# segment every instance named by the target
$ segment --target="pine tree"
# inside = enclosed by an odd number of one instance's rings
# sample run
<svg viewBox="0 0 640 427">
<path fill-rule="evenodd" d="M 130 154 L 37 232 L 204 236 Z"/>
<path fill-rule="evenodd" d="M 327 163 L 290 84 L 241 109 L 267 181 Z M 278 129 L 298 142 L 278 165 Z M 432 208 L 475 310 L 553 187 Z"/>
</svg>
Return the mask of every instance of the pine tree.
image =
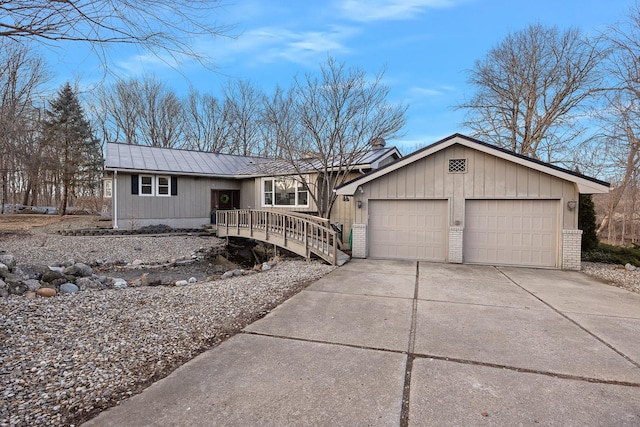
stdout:
<svg viewBox="0 0 640 427">
<path fill-rule="evenodd" d="M 596 231 L 596 219 L 593 200 L 592 202 L 592 196 L 588 194 L 580 194 L 579 199 L 578 224 L 578 228 L 583 231 L 581 248 L 583 252 L 586 252 L 595 249 L 599 243 Z"/>
<path fill-rule="evenodd" d="M 88 188 L 94 188 L 98 185 L 99 174 L 102 164 L 102 156 L 99 143 L 94 137 L 89 123 L 86 119 L 81 104 L 68 81 L 59 92 L 57 98 L 50 102 L 50 109 L 46 110 L 46 115 L 43 126 L 43 147 L 46 152 L 45 157 L 53 176 L 53 180 L 58 183 L 59 214 L 65 216 L 70 197 L 75 196 L 77 191 L 82 191 Z"/>
</svg>

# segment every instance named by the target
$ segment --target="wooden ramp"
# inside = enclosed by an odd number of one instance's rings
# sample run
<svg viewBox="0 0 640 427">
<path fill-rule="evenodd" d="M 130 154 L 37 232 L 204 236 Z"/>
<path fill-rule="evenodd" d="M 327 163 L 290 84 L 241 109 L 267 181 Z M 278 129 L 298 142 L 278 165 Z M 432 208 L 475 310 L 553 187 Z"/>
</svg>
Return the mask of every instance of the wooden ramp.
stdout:
<svg viewBox="0 0 640 427">
<path fill-rule="evenodd" d="M 347 262 L 351 258 L 338 249 L 337 233 L 327 226 L 328 220 L 308 215 L 271 210 L 260 210 L 241 209 L 237 210 L 225 210 L 216 212 L 216 228 L 218 237 L 241 237 L 258 240 L 275 245 L 310 259 L 311 254 L 315 254 L 330 264 L 340 266 Z"/>
</svg>

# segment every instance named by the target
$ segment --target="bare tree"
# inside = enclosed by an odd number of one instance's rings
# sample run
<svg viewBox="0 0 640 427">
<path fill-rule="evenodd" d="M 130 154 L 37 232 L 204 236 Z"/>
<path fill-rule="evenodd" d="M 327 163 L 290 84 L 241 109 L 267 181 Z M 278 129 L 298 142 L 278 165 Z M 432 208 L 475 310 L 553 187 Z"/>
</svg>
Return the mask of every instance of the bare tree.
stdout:
<svg viewBox="0 0 640 427">
<path fill-rule="evenodd" d="M 180 146 L 183 141 L 185 129 L 184 103 L 173 90 L 166 87 L 162 82 L 151 76 L 140 78 L 132 78 L 128 80 L 119 80 L 114 85 L 100 89 L 96 92 L 91 109 L 95 126 L 100 131 L 103 140 L 170 148 Z"/>
<path fill-rule="evenodd" d="M 535 158 L 544 157 L 548 160 L 561 155 L 564 148 L 579 136 L 583 135 L 584 128 L 580 124 L 581 113 L 586 112 L 587 102 L 596 89 L 600 88 L 601 76 L 598 66 L 605 55 L 605 51 L 585 38 L 578 30 L 572 29 L 562 32 L 555 27 L 539 25 L 532 25 L 521 31 L 510 34 L 481 60 L 476 61 L 475 66 L 469 73 L 469 83 L 476 88 L 476 93 L 467 101 L 456 107 L 467 111 L 467 117 L 463 125 L 471 129 L 475 135 L 506 149 Z"/>
<path fill-rule="evenodd" d="M 163 83 L 152 77 L 145 77 L 141 84 L 140 133 L 139 131 L 140 139 L 144 144 L 157 147 L 172 148 L 182 145 L 183 127 L 183 105 L 181 101 L 173 90 L 167 88 Z"/>
<path fill-rule="evenodd" d="M 264 95 L 258 88 L 249 82 L 244 80 L 238 80 L 227 85 L 224 90 L 225 94 L 225 103 L 224 108 L 228 115 L 228 122 L 231 140 L 231 146 L 229 151 L 234 154 L 245 155 L 257 154 L 259 150 L 260 138 L 259 125 L 260 109 Z"/>
<path fill-rule="evenodd" d="M 87 42 L 106 65 L 106 46 L 114 44 L 134 44 L 142 46 L 158 56 L 166 55 L 174 59 L 184 56 L 204 61 L 203 55 L 194 49 L 193 38 L 198 36 L 209 37 L 217 37 L 225 34 L 227 28 L 212 24 L 214 12 L 221 5 L 218 0 L 92 0 L 75 1 L 59 0 L 54 1 L 36 0 L 0 0 L 0 38 L 9 38 L 15 40 L 33 40 L 48 44 L 61 40 Z"/>
<path fill-rule="evenodd" d="M 8 186 L 21 168 L 20 155 L 24 150 L 24 138 L 30 135 L 38 125 L 33 121 L 34 117 L 33 112 L 35 105 L 40 103 L 44 85 L 48 80 L 48 73 L 44 59 L 30 51 L 28 47 L 11 41 L 0 39 L 0 171 L 2 182 L 2 206 L 0 210 L 4 214 L 4 206 L 8 198 Z"/>
<path fill-rule="evenodd" d="M 191 88 L 185 106 L 185 147 L 191 149 L 203 151 L 218 152 L 225 152 L 229 149 L 230 143 L 230 134 L 229 113 L 224 104 L 219 101 L 215 96 L 207 94 L 202 94 Z"/>
<path fill-rule="evenodd" d="M 640 167 L 640 66 L 638 62 L 640 55 L 640 5 L 636 3 L 630 9 L 624 21 L 611 27 L 606 35 L 606 40 L 612 52 L 606 67 L 611 85 L 607 90 L 605 107 L 601 111 L 602 128 L 606 138 L 608 154 L 608 169 L 613 172 L 613 178 L 617 184 L 609 197 L 608 212 L 604 217 L 598 229 L 599 234 L 607 228 L 627 190 L 635 185 L 634 180 Z"/>
<path fill-rule="evenodd" d="M 271 114 L 272 120 L 280 122 L 277 135 L 282 156 L 296 173 L 298 179 L 305 187 L 317 190 L 308 192 L 318 208 L 319 215 L 328 218 L 337 196 L 332 189 L 345 182 L 362 157 L 371 147 L 371 143 L 379 138 L 391 138 L 398 135 L 405 123 L 406 106 L 390 104 L 388 100 L 389 88 L 382 83 L 383 71 L 370 78 L 359 68 L 348 69 L 330 57 L 325 65 L 321 66 L 319 77 L 309 74 L 300 79 L 296 78 L 290 93 L 271 103 L 274 110 Z M 308 176 L 316 176 L 318 180 L 312 181 Z"/>
</svg>

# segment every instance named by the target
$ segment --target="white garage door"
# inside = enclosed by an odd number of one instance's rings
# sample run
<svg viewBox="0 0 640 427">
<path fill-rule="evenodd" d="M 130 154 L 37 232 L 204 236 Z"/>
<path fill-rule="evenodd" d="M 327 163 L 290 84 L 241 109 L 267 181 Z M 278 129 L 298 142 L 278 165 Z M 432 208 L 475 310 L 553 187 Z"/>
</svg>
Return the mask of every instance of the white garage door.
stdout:
<svg viewBox="0 0 640 427">
<path fill-rule="evenodd" d="M 447 250 L 447 200 L 369 200 L 369 257 L 378 258 L 438 261 L 445 261 Z"/>
<path fill-rule="evenodd" d="M 559 202 L 555 200 L 467 200 L 465 208 L 464 249 L 464 262 L 489 264 L 555 267 L 557 263 L 558 215 Z"/>
</svg>

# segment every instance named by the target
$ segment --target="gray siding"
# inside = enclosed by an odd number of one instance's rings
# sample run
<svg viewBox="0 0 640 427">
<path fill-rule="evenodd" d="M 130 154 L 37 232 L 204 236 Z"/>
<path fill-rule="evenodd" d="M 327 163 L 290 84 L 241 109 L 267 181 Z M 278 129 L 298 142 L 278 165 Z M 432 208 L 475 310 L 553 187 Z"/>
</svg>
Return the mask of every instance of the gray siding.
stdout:
<svg viewBox="0 0 640 427">
<path fill-rule="evenodd" d="M 205 224 L 209 222 L 211 206 L 211 189 L 234 189 L 241 190 L 241 182 L 231 179 L 221 179 L 186 176 L 177 176 L 177 195 L 169 197 L 133 195 L 131 191 L 131 174 L 119 172 L 117 176 L 117 195 L 118 199 L 117 213 L 118 225 L 122 228 L 161 223 L 173 226 L 180 226 L 191 227 Z"/>
<path fill-rule="evenodd" d="M 465 211 L 465 199 L 516 199 L 525 198 L 536 199 L 543 198 L 563 201 L 562 228 L 569 229 L 577 229 L 577 210 L 569 211 L 566 207 L 566 201 L 578 199 L 577 187 L 573 183 L 461 145 L 456 144 L 363 185 L 365 191 L 363 209 L 356 209 L 356 223 L 367 223 L 367 199 L 450 199 L 449 226 L 464 226 Z M 467 171 L 463 173 L 448 173 L 448 159 L 463 158 L 467 159 Z"/>
</svg>

